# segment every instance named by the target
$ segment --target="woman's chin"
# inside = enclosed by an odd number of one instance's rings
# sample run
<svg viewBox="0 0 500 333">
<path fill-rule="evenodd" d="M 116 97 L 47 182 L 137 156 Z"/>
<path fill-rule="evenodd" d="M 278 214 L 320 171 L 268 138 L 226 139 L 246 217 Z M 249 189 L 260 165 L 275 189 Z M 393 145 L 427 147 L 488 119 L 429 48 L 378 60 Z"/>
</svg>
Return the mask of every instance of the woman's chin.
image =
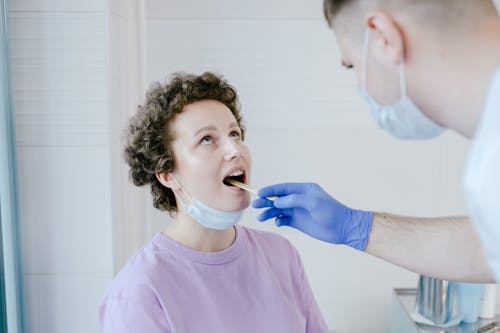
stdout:
<svg viewBox="0 0 500 333">
<path fill-rule="evenodd" d="M 245 201 L 244 205 L 243 203 L 239 210 L 242 210 L 247 209 L 250 205 L 250 199 L 246 200 L 248 201 Z"/>
</svg>

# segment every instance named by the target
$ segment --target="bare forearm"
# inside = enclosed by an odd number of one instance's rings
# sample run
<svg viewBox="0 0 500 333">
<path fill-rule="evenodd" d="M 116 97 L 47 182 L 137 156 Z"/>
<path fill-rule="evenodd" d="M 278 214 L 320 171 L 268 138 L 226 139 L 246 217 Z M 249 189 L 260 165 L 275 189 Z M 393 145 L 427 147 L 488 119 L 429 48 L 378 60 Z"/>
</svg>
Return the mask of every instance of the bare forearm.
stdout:
<svg viewBox="0 0 500 333">
<path fill-rule="evenodd" d="M 493 277 L 488 267 L 479 241 L 467 217 L 419 218 L 406 217 L 376 212 L 373 216 L 373 224 L 366 252 L 380 258 L 417 273 L 442 279 L 473 282 L 494 282 Z"/>
</svg>

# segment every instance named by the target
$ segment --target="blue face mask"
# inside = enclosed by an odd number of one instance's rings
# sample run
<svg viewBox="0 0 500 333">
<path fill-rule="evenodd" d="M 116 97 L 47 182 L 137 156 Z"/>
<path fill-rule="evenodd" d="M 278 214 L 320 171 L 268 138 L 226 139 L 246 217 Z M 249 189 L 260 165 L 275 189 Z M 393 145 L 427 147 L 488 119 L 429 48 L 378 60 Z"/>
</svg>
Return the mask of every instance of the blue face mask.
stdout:
<svg viewBox="0 0 500 333">
<path fill-rule="evenodd" d="M 236 211 L 221 211 L 208 206 L 201 201 L 191 197 L 173 175 L 172 177 L 177 183 L 191 203 L 187 205 L 180 200 L 181 208 L 189 215 L 204 227 L 217 230 L 225 230 L 237 224 L 241 220 L 244 210 Z"/>
<path fill-rule="evenodd" d="M 445 130 L 435 123 L 420 111 L 407 95 L 406 79 L 404 61 L 399 64 L 400 87 L 401 97 L 399 101 L 390 105 L 382 105 L 370 96 L 366 88 L 367 66 L 370 41 L 370 30 L 366 29 L 363 51 L 362 78 L 362 83 L 360 89 L 360 93 L 370 108 L 372 115 L 379 127 L 383 129 L 395 137 L 402 139 L 431 139 L 441 134 Z"/>
</svg>

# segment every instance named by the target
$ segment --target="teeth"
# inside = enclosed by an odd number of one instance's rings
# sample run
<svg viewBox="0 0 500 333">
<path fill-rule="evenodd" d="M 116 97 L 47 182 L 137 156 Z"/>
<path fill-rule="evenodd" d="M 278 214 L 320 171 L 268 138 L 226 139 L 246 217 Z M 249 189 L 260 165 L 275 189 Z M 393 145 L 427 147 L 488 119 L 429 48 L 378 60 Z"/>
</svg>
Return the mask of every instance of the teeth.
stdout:
<svg viewBox="0 0 500 333">
<path fill-rule="evenodd" d="M 243 171 L 241 170 L 237 170 L 233 172 L 228 176 L 232 177 L 235 176 L 239 176 L 243 174 Z"/>
</svg>

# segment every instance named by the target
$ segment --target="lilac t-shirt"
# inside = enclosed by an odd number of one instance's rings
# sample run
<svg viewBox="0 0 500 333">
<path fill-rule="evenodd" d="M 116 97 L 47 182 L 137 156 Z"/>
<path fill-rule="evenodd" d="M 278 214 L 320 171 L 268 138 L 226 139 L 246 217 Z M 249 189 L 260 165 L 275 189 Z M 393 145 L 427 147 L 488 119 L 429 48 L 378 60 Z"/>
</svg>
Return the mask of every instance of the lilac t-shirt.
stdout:
<svg viewBox="0 0 500 333">
<path fill-rule="evenodd" d="M 102 333 L 221 333 L 225 332 L 252 333 L 266 332 L 279 333 L 319 333 L 328 331 L 325 323 L 311 290 L 298 253 L 288 240 L 276 234 L 236 226 L 236 240 L 230 247 L 220 252 L 202 252 L 191 249 L 161 234 L 157 234 L 149 243 L 135 254 L 117 275 L 100 305 L 99 314 Z"/>
</svg>

